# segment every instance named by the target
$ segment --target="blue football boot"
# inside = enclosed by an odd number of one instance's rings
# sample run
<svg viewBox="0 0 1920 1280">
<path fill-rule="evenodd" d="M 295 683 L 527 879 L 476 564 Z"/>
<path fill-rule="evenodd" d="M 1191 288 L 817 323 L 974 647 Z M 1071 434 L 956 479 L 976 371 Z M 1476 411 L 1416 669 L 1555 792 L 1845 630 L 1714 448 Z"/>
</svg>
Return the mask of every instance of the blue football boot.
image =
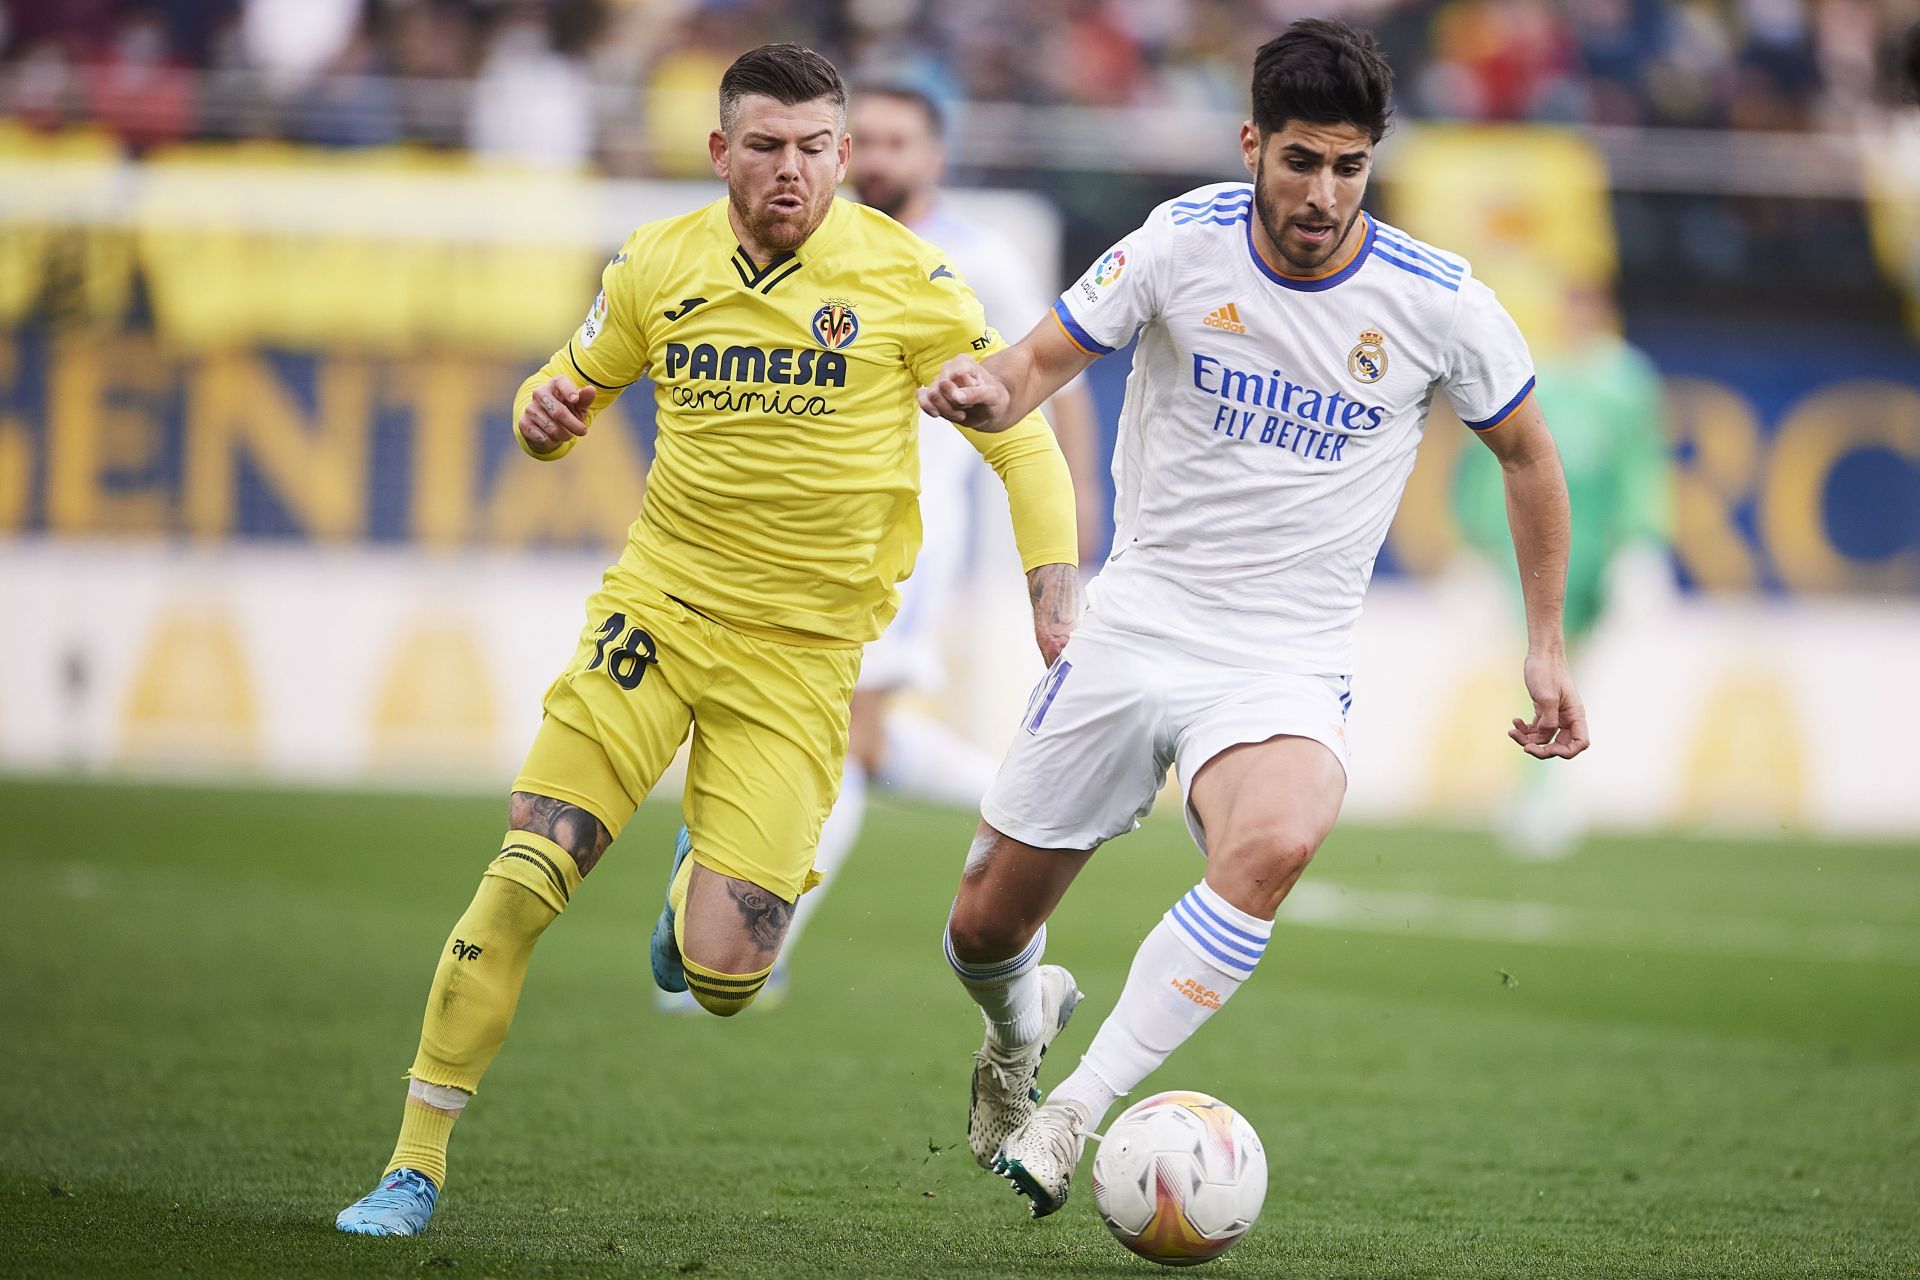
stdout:
<svg viewBox="0 0 1920 1280">
<path fill-rule="evenodd" d="M 438 1189 L 426 1175 L 403 1167 L 386 1174 L 375 1189 L 337 1215 L 336 1228 L 345 1233 L 378 1236 L 417 1236 L 426 1230 L 437 1203 Z"/>
<path fill-rule="evenodd" d="M 650 958 L 653 977 L 657 987 L 663 992 L 679 993 L 688 991 L 688 984 L 674 931 L 674 912 L 671 902 L 671 888 L 681 865 L 692 851 L 689 829 L 683 825 L 677 834 L 672 865 L 669 872 L 667 898 L 653 929 L 650 942 Z"/>
</svg>

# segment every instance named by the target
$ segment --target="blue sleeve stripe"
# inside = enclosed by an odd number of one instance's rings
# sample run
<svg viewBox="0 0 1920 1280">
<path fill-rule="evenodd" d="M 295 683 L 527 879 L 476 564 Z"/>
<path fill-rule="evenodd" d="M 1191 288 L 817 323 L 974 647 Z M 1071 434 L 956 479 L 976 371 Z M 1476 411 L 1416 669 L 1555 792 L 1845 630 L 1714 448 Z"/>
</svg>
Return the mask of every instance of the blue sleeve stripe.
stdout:
<svg viewBox="0 0 1920 1280">
<path fill-rule="evenodd" d="M 1382 240 L 1407 256 L 1434 266 L 1457 280 L 1465 275 L 1465 267 L 1449 261 L 1434 251 L 1418 244 L 1404 234 L 1383 225 L 1380 229 Z"/>
<path fill-rule="evenodd" d="M 1509 401 L 1493 414 L 1483 419 L 1467 421 L 1465 425 L 1476 431 L 1489 430 L 1500 425 L 1513 415 L 1535 387 L 1536 378 L 1530 375 L 1525 383 Z"/>
<path fill-rule="evenodd" d="M 1175 214 L 1171 220 L 1174 225 L 1209 224 L 1228 226 L 1236 225 L 1246 220 L 1248 212 L 1243 208 L 1239 212 L 1226 216 L 1211 216 Z"/>
<path fill-rule="evenodd" d="M 1197 929 L 1226 949 L 1242 957 L 1245 962 L 1250 964 L 1258 960 L 1264 951 L 1264 943 L 1251 945 L 1237 940 L 1221 928 L 1202 903 L 1191 894 L 1176 904 L 1176 908 L 1184 911 L 1191 927 Z"/>
<path fill-rule="evenodd" d="M 1205 902 L 1196 889 L 1187 893 L 1186 898 L 1206 920 L 1235 939 L 1257 950 L 1263 950 L 1267 943 L 1267 939 L 1228 922 Z"/>
<path fill-rule="evenodd" d="M 1381 240 L 1374 246 L 1374 254 L 1383 261 L 1415 275 L 1423 277 L 1440 285 L 1448 290 L 1457 292 L 1459 286 L 1457 282 L 1415 263 L 1395 255 L 1387 241 Z"/>
<path fill-rule="evenodd" d="M 1175 904 L 1169 914 L 1176 927 L 1192 942 L 1228 970 L 1244 976 L 1252 974 L 1257 958 L 1249 960 L 1222 950 L 1211 939 L 1196 928 L 1192 920 L 1181 913 L 1186 904 L 1184 900 Z"/>
<path fill-rule="evenodd" d="M 1089 354 L 1098 355 L 1112 354 L 1115 348 L 1099 342 L 1075 319 L 1063 299 L 1056 299 L 1053 308 L 1054 314 L 1071 340 Z"/>
</svg>

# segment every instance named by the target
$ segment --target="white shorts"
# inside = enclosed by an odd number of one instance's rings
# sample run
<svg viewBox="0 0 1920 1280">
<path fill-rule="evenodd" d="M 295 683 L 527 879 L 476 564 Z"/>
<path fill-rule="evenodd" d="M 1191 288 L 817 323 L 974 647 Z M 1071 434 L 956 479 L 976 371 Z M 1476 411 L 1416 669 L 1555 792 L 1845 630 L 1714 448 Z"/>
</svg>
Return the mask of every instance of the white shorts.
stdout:
<svg viewBox="0 0 1920 1280">
<path fill-rule="evenodd" d="M 1272 673 L 1198 658 L 1104 622 L 1090 612 L 1029 700 L 1019 731 L 981 808 L 984 821 L 1007 836 L 1041 848 L 1089 849 L 1136 827 L 1151 807 L 1171 765 L 1178 768 L 1187 826 L 1203 852 L 1206 837 L 1190 803 L 1191 782 L 1206 763 L 1230 747 L 1290 734 L 1323 743 L 1347 770 L 1346 720 L 1351 701 L 1349 676 Z"/>
</svg>

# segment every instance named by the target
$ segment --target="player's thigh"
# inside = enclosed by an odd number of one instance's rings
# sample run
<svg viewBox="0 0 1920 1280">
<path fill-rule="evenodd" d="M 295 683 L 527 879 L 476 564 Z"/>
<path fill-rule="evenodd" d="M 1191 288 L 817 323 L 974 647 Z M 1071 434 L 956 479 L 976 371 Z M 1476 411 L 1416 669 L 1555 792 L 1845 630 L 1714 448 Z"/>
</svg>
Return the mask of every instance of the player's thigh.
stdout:
<svg viewBox="0 0 1920 1280">
<path fill-rule="evenodd" d="M 1083 625 L 1035 688 L 997 776 L 982 803 L 982 816 L 992 829 L 1034 848 L 1088 850 L 1135 827 L 1152 806 L 1170 762 L 1160 661 L 1143 647 L 1149 643 L 1090 621 Z"/>
<path fill-rule="evenodd" d="M 812 866 L 821 828 L 837 797 L 847 750 L 851 696 L 860 665 L 860 650 L 776 644 L 728 632 L 717 640 L 721 653 L 719 673 L 694 703 L 695 729 L 684 796 L 684 811 L 696 864 L 717 875 L 756 885 L 790 904 L 819 880 Z"/>
<path fill-rule="evenodd" d="M 588 620 L 572 660 L 544 695 L 542 726 L 514 784 L 513 791 L 562 801 L 594 815 L 615 838 L 662 774 L 690 729 L 692 709 L 684 691 L 698 684 L 712 657 L 700 634 L 674 613 L 681 608 L 663 596 L 608 586 L 588 600 Z"/>
<path fill-rule="evenodd" d="M 1257 916 L 1270 919 L 1335 824 L 1344 795 L 1347 776 L 1342 762 L 1326 744 L 1312 738 L 1283 734 L 1260 741 L 1238 743 L 1218 752 L 1199 768 L 1189 792 L 1189 807 L 1204 833 L 1208 855 L 1207 882 L 1232 904 Z"/>
<path fill-rule="evenodd" d="M 1071 883 L 1093 855 L 1091 850 L 1037 848 L 1006 835 L 983 821 L 970 849 L 947 925 L 949 941 L 955 956 L 966 964 L 984 964 L 1014 956 L 1023 950 L 1060 902 Z"/>
</svg>

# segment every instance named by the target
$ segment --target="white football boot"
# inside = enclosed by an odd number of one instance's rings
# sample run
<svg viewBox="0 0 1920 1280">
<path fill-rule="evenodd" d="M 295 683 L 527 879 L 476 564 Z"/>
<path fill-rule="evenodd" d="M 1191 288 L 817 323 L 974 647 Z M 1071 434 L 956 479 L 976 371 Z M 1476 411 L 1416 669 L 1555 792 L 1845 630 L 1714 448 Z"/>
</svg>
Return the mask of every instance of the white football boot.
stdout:
<svg viewBox="0 0 1920 1280">
<path fill-rule="evenodd" d="M 1072 1177 L 1092 1126 L 1091 1117 L 1080 1104 L 1069 1101 L 1043 1105 L 1004 1141 L 992 1166 L 1029 1200 L 1032 1217 L 1044 1217 L 1065 1206 Z"/>
<path fill-rule="evenodd" d="M 978 1164 L 991 1170 L 1002 1142 L 1033 1115 L 1042 1095 L 1037 1085 L 1038 1070 L 1048 1047 L 1066 1025 L 1083 997 L 1068 969 L 1055 965 L 1041 965 L 1037 971 L 1042 987 L 1043 1031 L 1038 1041 L 1022 1050 L 1008 1054 L 988 1042 L 973 1055 L 968 1132 L 969 1145 Z"/>
</svg>

